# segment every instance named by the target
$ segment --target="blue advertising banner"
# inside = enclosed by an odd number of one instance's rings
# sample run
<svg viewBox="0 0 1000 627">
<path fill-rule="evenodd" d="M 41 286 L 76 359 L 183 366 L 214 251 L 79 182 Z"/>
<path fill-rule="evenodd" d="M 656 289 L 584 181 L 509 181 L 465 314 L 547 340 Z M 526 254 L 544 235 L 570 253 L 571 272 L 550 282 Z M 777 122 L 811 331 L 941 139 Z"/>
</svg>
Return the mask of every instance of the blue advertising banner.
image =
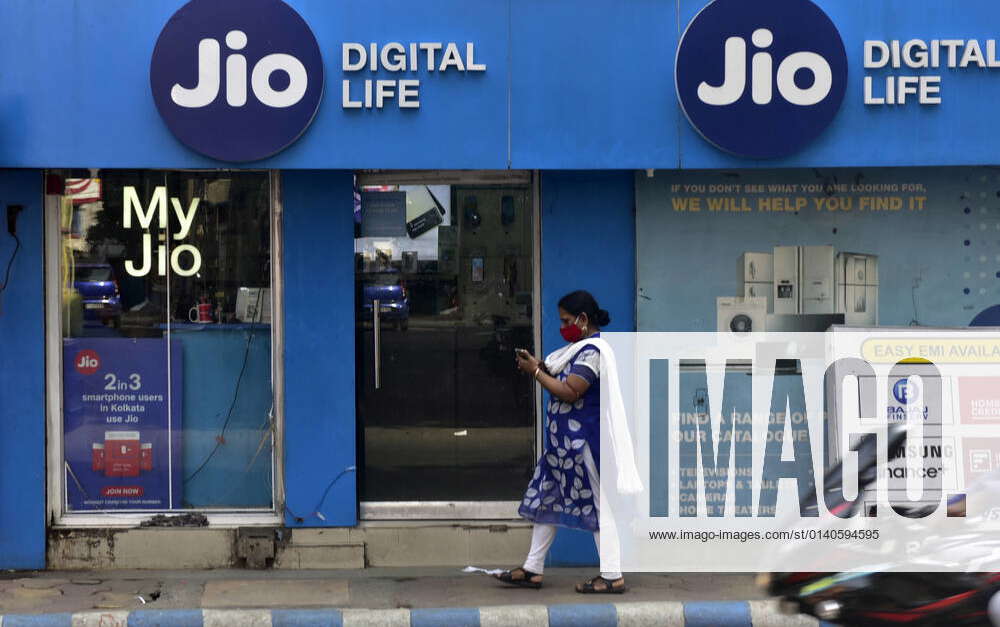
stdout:
<svg viewBox="0 0 1000 627">
<path fill-rule="evenodd" d="M 182 352 L 178 341 L 171 344 L 169 367 L 167 341 L 159 339 L 79 338 L 64 340 L 64 453 L 68 510 L 165 510 L 180 506 L 182 496 L 181 453 Z"/>
<path fill-rule="evenodd" d="M 19 104 L 5 110 L 0 162 L 9 167 L 44 167 L 65 162 L 100 167 L 216 168 L 227 162 L 257 159 L 254 167 L 281 169 L 601 169 L 967 165 L 997 163 L 1000 133 L 993 110 L 1000 91 L 997 37 L 1000 3 L 990 0 L 770 0 L 766 2 L 683 0 L 610 3 L 593 0 L 474 2 L 433 0 L 423 12 L 402 0 L 333 3 L 326 0 L 148 0 L 144 2 L 89 2 L 85 13 L 52 10 L 46 2 L 0 2 L 0 23 L 20 25 L 0 40 L 0 102 Z M 51 76 L 71 77 L 72 99 L 50 98 Z M 111 123 L 118 130 L 110 142 L 105 130 Z M 61 32 L 60 38 L 39 37 L 40 32 Z"/>
<path fill-rule="evenodd" d="M 928 326 L 950 327 L 991 326 L 1000 323 L 1000 173 L 990 167 L 962 168 L 741 170 L 691 173 L 656 172 L 653 178 L 641 173 L 636 179 L 638 270 L 638 324 L 641 331 L 726 331 L 732 321 L 752 320 L 754 332 L 824 331 L 833 323 L 858 328 Z M 698 280 L 685 280 L 684 268 L 698 267 Z"/>
</svg>

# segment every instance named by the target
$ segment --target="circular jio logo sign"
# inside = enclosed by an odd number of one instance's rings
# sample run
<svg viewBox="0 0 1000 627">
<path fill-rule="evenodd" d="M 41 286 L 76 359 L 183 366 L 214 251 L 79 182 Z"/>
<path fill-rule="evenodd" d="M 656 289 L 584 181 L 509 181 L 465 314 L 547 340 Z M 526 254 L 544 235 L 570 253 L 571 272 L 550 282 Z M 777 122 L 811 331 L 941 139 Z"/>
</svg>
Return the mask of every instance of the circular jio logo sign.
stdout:
<svg viewBox="0 0 1000 627">
<path fill-rule="evenodd" d="M 84 375 L 92 375 L 100 368 L 100 359 L 98 355 L 94 350 L 86 349 L 77 353 L 74 359 L 74 366 L 78 372 Z"/>
<path fill-rule="evenodd" d="M 694 128 L 707 140 L 722 150 L 747 158 L 776 158 L 795 153 L 820 135 L 836 116 L 844 97 L 847 79 L 847 57 L 843 42 L 835 25 L 823 11 L 809 0 L 714 0 L 697 15 L 688 26 L 679 43 L 675 71 L 676 88 L 681 107 Z"/>
<path fill-rule="evenodd" d="M 918 401 L 920 396 L 920 389 L 916 381 L 906 378 L 902 378 L 897 380 L 893 387 L 893 395 L 897 402 L 904 405 L 909 403 Z"/>
<path fill-rule="evenodd" d="M 320 49 L 310 28 L 296 11 L 280 0 L 191 0 L 170 18 L 157 40 L 150 66 L 150 81 L 154 102 L 165 123 L 180 141 L 200 153 L 223 161 L 246 162 L 266 158 L 289 146 L 307 129 L 318 109 L 324 89 L 324 72 Z"/>
</svg>

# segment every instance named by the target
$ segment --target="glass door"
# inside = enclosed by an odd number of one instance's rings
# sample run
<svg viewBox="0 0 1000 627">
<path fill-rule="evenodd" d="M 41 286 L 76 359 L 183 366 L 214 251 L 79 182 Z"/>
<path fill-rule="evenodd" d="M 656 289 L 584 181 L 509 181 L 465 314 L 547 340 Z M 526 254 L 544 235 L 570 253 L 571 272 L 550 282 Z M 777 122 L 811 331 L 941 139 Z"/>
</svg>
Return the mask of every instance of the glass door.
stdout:
<svg viewBox="0 0 1000 627">
<path fill-rule="evenodd" d="M 362 186 L 355 193 L 357 400 L 359 423 L 360 492 L 363 503 L 517 501 L 535 464 L 535 401 L 530 379 L 519 375 L 514 366 L 514 347 L 534 350 L 533 305 L 533 208 L 529 186 L 471 186 L 434 184 Z"/>
</svg>

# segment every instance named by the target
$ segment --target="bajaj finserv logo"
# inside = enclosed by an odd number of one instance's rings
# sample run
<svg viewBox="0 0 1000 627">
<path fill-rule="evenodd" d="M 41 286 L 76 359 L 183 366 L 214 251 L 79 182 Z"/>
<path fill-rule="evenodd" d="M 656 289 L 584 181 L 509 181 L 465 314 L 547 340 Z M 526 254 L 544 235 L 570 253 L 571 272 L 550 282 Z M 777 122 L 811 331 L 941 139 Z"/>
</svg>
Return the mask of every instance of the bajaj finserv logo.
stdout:
<svg viewBox="0 0 1000 627">
<path fill-rule="evenodd" d="M 919 401 L 920 393 L 920 388 L 916 381 L 906 378 L 902 378 L 897 380 L 892 389 L 893 395 L 896 401 L 903 405 L 910 403 Z"/>
<path fill-rule="evenodd" d="M 154 102 L 168 127 L 180 141 L 200 153 L 224 161 L 245 162 L 266 158 L 289 146 L 307 129 L 318 109 L 323 92 L 324 74 L 320 49 L 310 28 L 296 11 L 280 0 L 191 0 L 173 15 L 160 34 L 151 59 L 150 80 Z"/>
<path fill-rule="evenodd" d="M 691 124 L 707 140 L 721 149 L 739 156 L 754 158 L 776 158 L 794 153 L 815 139 L 831 122 L 838 112 L 846 91 L 847 57 L 839 32 L 826 14 L 809 0 L 714 0 L 691 21 L 681 39 L 676 57 L 675 80 L 680 103 Z"/>
</svg>

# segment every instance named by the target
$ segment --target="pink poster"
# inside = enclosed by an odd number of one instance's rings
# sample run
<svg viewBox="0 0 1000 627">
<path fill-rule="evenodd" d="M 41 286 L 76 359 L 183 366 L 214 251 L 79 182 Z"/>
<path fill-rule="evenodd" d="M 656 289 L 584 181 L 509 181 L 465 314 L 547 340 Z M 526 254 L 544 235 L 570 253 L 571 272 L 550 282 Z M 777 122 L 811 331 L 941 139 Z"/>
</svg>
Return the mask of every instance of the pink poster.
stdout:
<svg viewBox="0 0 1000 627">
<path fill-rule="evenodd" d="M 960 377 L 959 382 L 959 396 L 961 423 L 965 425 L 976 424 L 1000 424 L 1000 377 Z"/>
</svg>

